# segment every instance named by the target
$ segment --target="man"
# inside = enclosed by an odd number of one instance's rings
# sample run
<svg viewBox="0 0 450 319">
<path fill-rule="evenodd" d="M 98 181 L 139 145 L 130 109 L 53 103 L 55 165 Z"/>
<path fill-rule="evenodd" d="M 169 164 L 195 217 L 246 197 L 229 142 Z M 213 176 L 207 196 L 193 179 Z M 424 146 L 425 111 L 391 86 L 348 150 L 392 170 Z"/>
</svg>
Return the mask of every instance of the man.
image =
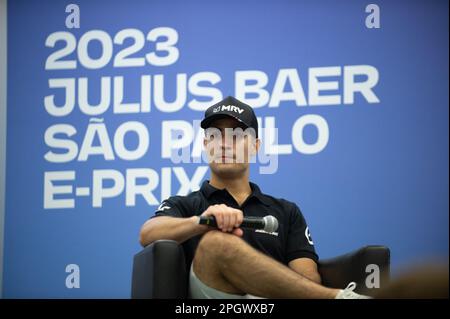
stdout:
<svg viewBox="0 0 450 319">
<path fill-rule="evenodd" d="M 190 265 L 189 293 L 191 298 L 251 298 L 257 296 L 268 298 L 364 298 L 349 289 L 342 290 L 328 288 L 320 285 L 321 280 L 317 267 L 317 256 L 305 221 L 298 207 L 293 203 L 263 194 L 257 185 L 249 182 L 249 163 L 251 156 L 255 156 L 260 146 L 257 118 L 251 107 L 232 97 L 228 97 L 207 109 L 201 127 L 205 129 L 204 145 L 208 155 L 211 177 L 209 181 L 205 181 L 200 190 L 185 196 L 174 196 L 164 201 L 157 210 L 154 217 L 148 220 L 141 228 L 140 243 L 145 246 L 159 239 L 171 239 L 183 244 L 187 260 Z M 271 215 L 277 218 L 279 225 L 277 232 L 269 233 L 254 231 L 240 228 L 244 216 L 262 217 Z M 214 216 L 217 223 L 217 229 L 199 224 L 199 216 Z"/>
</svg>

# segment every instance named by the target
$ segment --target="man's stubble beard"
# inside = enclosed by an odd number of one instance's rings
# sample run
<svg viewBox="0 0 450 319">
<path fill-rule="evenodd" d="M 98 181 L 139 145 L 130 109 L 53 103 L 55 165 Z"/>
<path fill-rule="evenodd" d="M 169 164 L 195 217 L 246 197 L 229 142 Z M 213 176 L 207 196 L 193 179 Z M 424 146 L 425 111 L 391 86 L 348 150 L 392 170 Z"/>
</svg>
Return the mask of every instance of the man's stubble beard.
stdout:
<svg viewBox="0 0 450 319">
<path fill-rule="evenodd" d="M 239 178 L 244 177 L 247 172 L 249 167 L 249 163 L 229 163 L 225 164 L 221 163 L 210 163 L 209 166 L 211 170 L 214 174 L 222 179 L 226 179 Z"/>
</svg>

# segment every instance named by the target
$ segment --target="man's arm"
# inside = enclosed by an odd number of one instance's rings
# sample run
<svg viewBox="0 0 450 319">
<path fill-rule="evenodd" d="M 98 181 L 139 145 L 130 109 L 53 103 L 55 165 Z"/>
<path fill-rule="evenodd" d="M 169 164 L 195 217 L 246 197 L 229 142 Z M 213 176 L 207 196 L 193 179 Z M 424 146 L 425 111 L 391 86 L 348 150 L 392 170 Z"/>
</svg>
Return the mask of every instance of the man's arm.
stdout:
<svg viewBox="0 0 450 319">
<path fill-rule="evenodd" d="M 296 272 L 306 278 L 318 284 L 321 284 L 321 279 L 316 262 L 313 260 L 309 258 L 298 258 L 293 260 L 288 263 L 288 266 Z"/>
<path fill-rule="evenodd" d="M 198 225 L 198 216 L 187 217 L 185 218 L 180 217 L 158 216 L 146 221 L 142 227 L 140 233 L 140 243 L 144 247 L 159 239 L 170 239 L 182 243 L 190 238 L 204 233 L 211 229 L 207 225 Z M 237 236 L 241 237 L 243 233 L 242 229 L 238 228 L 241 224 L 243 220 L 243 213 L 241 211 L 222 204 L 209 206 L 207 210 L 203 212 L 201 216 L 215 216 L 219 229 L 225 232 L 230 232 Z"/>
<path fill-rule="evenodd" d="M 209 227 L 198 224 L 198 216 L 194 216 L 186 218 L 182 218 L 165 216 L 158 216 L 160 217 L 155 217 L 146 221 L 142 227 L 140 233 L 140 243 L 144 247 L 159 239 L 167 239 L 174 240 L 181 243 L 192 237 L 203 233 L 207 231 Z"/>
</svg>

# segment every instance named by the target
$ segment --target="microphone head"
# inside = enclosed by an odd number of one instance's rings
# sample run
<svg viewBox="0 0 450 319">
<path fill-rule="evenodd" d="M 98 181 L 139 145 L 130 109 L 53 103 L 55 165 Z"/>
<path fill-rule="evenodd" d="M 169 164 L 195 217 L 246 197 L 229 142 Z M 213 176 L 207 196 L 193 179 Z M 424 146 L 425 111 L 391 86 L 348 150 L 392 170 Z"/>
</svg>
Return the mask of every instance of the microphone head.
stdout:
<svg viewBox="0 0 450 319">
<path fill-rule="evenodd" d="M 265 216 L 263 219 L 265 223 L 264 231 L 271 233 L 277 231 L 278 227 L 278 221 L 274 216 L 268 215 L 270 216 Z"/>
</svg>

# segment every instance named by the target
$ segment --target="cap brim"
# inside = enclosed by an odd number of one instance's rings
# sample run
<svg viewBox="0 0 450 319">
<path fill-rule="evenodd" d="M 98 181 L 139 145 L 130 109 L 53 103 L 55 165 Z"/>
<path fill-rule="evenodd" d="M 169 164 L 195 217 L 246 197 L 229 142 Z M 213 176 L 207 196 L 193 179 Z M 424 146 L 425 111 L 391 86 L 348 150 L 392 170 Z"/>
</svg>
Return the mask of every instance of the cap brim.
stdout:
<svg viewBox="0 0 450 319">
<path fill-rule="evenodd" d="M 232 118 L 241 123 L 247 127 L 249 127 L 249 125 L 238 118 L 230 114 L 223 114 L 217 113 L 219 114 L 215 114 L 211 115 L 203 120 L 202 119 L 201 126 L 204 130 L 205 129 L 209 127 L 214 121 L 225 118 Z"/>
</svg>

